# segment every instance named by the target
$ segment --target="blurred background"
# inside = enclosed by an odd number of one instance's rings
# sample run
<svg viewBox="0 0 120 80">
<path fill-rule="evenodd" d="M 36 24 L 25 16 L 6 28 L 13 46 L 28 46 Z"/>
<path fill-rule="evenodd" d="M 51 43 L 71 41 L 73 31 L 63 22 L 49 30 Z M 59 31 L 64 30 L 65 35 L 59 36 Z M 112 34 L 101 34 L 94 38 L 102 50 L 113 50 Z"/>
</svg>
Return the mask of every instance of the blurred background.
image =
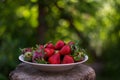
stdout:
<svg viewBox="0 0 120 80">
<path fill-rule="evenodd" d="M 120 68 L 120 35 L 120 0 L 0 0 L 0 80 L 8 80 L 8 76 L 11 71 L 15 69 L 15 68 L 20 62 L 17 57 L 21 54 L 19 48 L 29 47 L 34 46 L 37 44 L 43 44 L 49 41 L 53 41 L 53 43 L 60 39 L 65 40 L 63 41 L 68 41 L 72 40 L 73 41 L 80 40 L 81 44 L 81 48 L 82 47 L 86 49 L 89 56 L 90 57 L 87 63 L 87 65 L 89 65 L 94 68 L 96 72 L 97 80 L 120 80 Z"/>
</svg>

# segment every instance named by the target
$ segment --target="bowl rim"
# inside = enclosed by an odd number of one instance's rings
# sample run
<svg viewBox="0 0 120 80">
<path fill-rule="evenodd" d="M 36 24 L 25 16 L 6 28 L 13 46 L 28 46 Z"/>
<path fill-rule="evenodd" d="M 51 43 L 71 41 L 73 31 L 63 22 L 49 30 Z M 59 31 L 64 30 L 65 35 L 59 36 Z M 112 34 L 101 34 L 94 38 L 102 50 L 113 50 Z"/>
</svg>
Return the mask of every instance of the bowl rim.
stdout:
<svg viewBox="0 0 120 80">
<path fill-rule="evenodd" d="M 88 55 L 84 54 L 85 56 L 84 60 L 83 60 L 79 62 L 66 64 L 40 64 L 31 62 L 25 61 L 23 56 L 25 55 L 21 54 L 19 57 L 19 60 L 25 63 L 33 65 L 44 66 L 67 66 L 80 64 L 86 62 L 88 59 Z"/>
</svg>

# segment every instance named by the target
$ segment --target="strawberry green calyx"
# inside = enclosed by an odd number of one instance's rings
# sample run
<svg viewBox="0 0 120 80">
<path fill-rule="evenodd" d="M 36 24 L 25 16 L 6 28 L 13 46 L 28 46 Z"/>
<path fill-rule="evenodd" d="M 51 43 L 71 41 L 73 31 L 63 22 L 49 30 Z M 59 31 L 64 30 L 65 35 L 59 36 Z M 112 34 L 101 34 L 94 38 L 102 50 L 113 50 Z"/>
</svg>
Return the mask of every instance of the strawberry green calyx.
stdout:
<svg viewBox="0 0 120 80">
<path fill-rule="evenodd" d="M 40 50 L 45 48 L 44 45 L 40 45 L 36 44 L 36 46 L 35 50 L 39 50 L 38 49 Z"/>
<path fill-rule="evenodd" d="M 80 42 L 76 42 L 76 43 L 69 45 L 70 46 L 72 55 L 73 55 L 80 52 Z"/>
<path fill-rule="evenodd" d="M 74 61 L 76 62 L 81 61 L 81 60 L 83 57 L 84 53 L 83 52 L 79 52 L 79 53 L 73 55 Z"/>
<path fill-rule="evenodd" d="M 37 63 L 38 63 L 42 64 L 40 63 L 44 64 L 48 64 L 47 60 L 46 62 L 44 58 L 36 58 L 35 61 Z"/>
<path fill-rule="evenodd" d="M 33 53 L 32 62 L 38 63 L 42 63 L 46 64 L 45 60 L 44 59 L 45 54 L 44 49 L 44 48 L 41 44 L 40 47 L 39 45 Z"/>
<path fill-rule="evenodd" d="M 32 52 L 32 48 L 25 48 L 21 49 L 20 47 L 20 50 L 22 53 L 23 54 L 27 52 Z"/>
</svg>

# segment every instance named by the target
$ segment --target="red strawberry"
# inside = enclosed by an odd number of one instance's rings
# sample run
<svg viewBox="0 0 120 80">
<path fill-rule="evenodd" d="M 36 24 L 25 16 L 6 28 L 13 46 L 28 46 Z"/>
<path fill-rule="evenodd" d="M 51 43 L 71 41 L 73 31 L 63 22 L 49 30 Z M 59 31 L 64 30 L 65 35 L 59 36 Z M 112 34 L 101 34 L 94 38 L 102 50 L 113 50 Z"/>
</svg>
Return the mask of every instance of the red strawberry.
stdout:
<svg viewBox="0 0 120 80">
<path fill-rule="evenodd" d="M 45 46 L 45 48 L 55 49 L 55 46 L 51 43 L 47 43 Z"/>
<path fill-rule="evenodd" d="M 46 48 L 43 50 L 46 52 L 45 56 L 48 57 L 52 56 L 54 53 L 55 52 L 54 49 Z"/>
<path fill-rule="evenodd" d="M 39 48 L 42 49 L 45 47 L 42 45 L 40 45 Z"/>
<path fill-rule="evenodd" d="M 36 45 L 36 50 L 40 50 L 44 49 L 44 45 Z M 35 48 L 34 47 L 34 49 L 35 49 Z"/>
<path fill-rule="evenodd" d="M 65 55 L 63 59 L 62 64 L 74 63 L 74 61 L 73 57 L 69 55 Z"/>
<path fill-rule="evenodd" d="M 36 62 L 37 58 L 38 59 L 42 60 L 44 57 L 44 53 L 42 51 L 38 50 L 38 51 L 33 52 L 32 62 Z"/>
<path fill-rule="evenodd" d="M 69 45 L 65 45 L 65 47 L 64 45 L 60 51 L 60 54 L 63 55 L 67 55 L 71 53 L 71 49 Z"/>
<path fill-rule="evenodd" d="M 21 50 L 23 54 L 27 52 L 32 52 L 32 48 L 23 48 L 25 49 L 21 49 Z"/>
<path fill-rule="evenodd" d="M 69 47 L 70 46 L 76 43 L 72 42 L 74 41 L 69 41 L 71 42 L 68 42 Z"/>
<path fill-rule="evenodd" d="M 64 41 L 60 40 L 58 41 L 57 41 L 55 45 L 55 49 L 59 50 L 65 45 Z"/>
<path fill-rule="evenodd" d="M 48 62 L 51 64 L 60 64 L 60 56 L 59 52 L 55 54 L 50 57 L 49 56 Z"/>
</svg>

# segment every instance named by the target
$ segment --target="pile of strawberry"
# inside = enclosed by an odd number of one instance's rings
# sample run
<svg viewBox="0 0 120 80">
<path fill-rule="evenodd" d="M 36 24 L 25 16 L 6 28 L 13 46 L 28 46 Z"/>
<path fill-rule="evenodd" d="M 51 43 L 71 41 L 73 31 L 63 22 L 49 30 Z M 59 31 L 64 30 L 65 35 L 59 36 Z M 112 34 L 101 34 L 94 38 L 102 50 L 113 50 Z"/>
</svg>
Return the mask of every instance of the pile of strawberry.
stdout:
<svg viewBox="0 0 120 80">
<path fill-rule="evenodd" d="M 36 47 L 28 48 L 21 49 L 22 53 L 24 56 L 24 60 L 27 61 L 36 63 L 45 64 L 66 64 L 78 62 L 83 60 L 84 58 L 85 52 L 84 50 L 80 48 L 79 43 L 80 42 L 75 42 L 71 41 L 67 43 L 66 43 L 62 40 L 58 40 L 55 44 L 54 46 L 52 42 L 49 42 L 44 45 L 37 45 Z"/>
</svg>

